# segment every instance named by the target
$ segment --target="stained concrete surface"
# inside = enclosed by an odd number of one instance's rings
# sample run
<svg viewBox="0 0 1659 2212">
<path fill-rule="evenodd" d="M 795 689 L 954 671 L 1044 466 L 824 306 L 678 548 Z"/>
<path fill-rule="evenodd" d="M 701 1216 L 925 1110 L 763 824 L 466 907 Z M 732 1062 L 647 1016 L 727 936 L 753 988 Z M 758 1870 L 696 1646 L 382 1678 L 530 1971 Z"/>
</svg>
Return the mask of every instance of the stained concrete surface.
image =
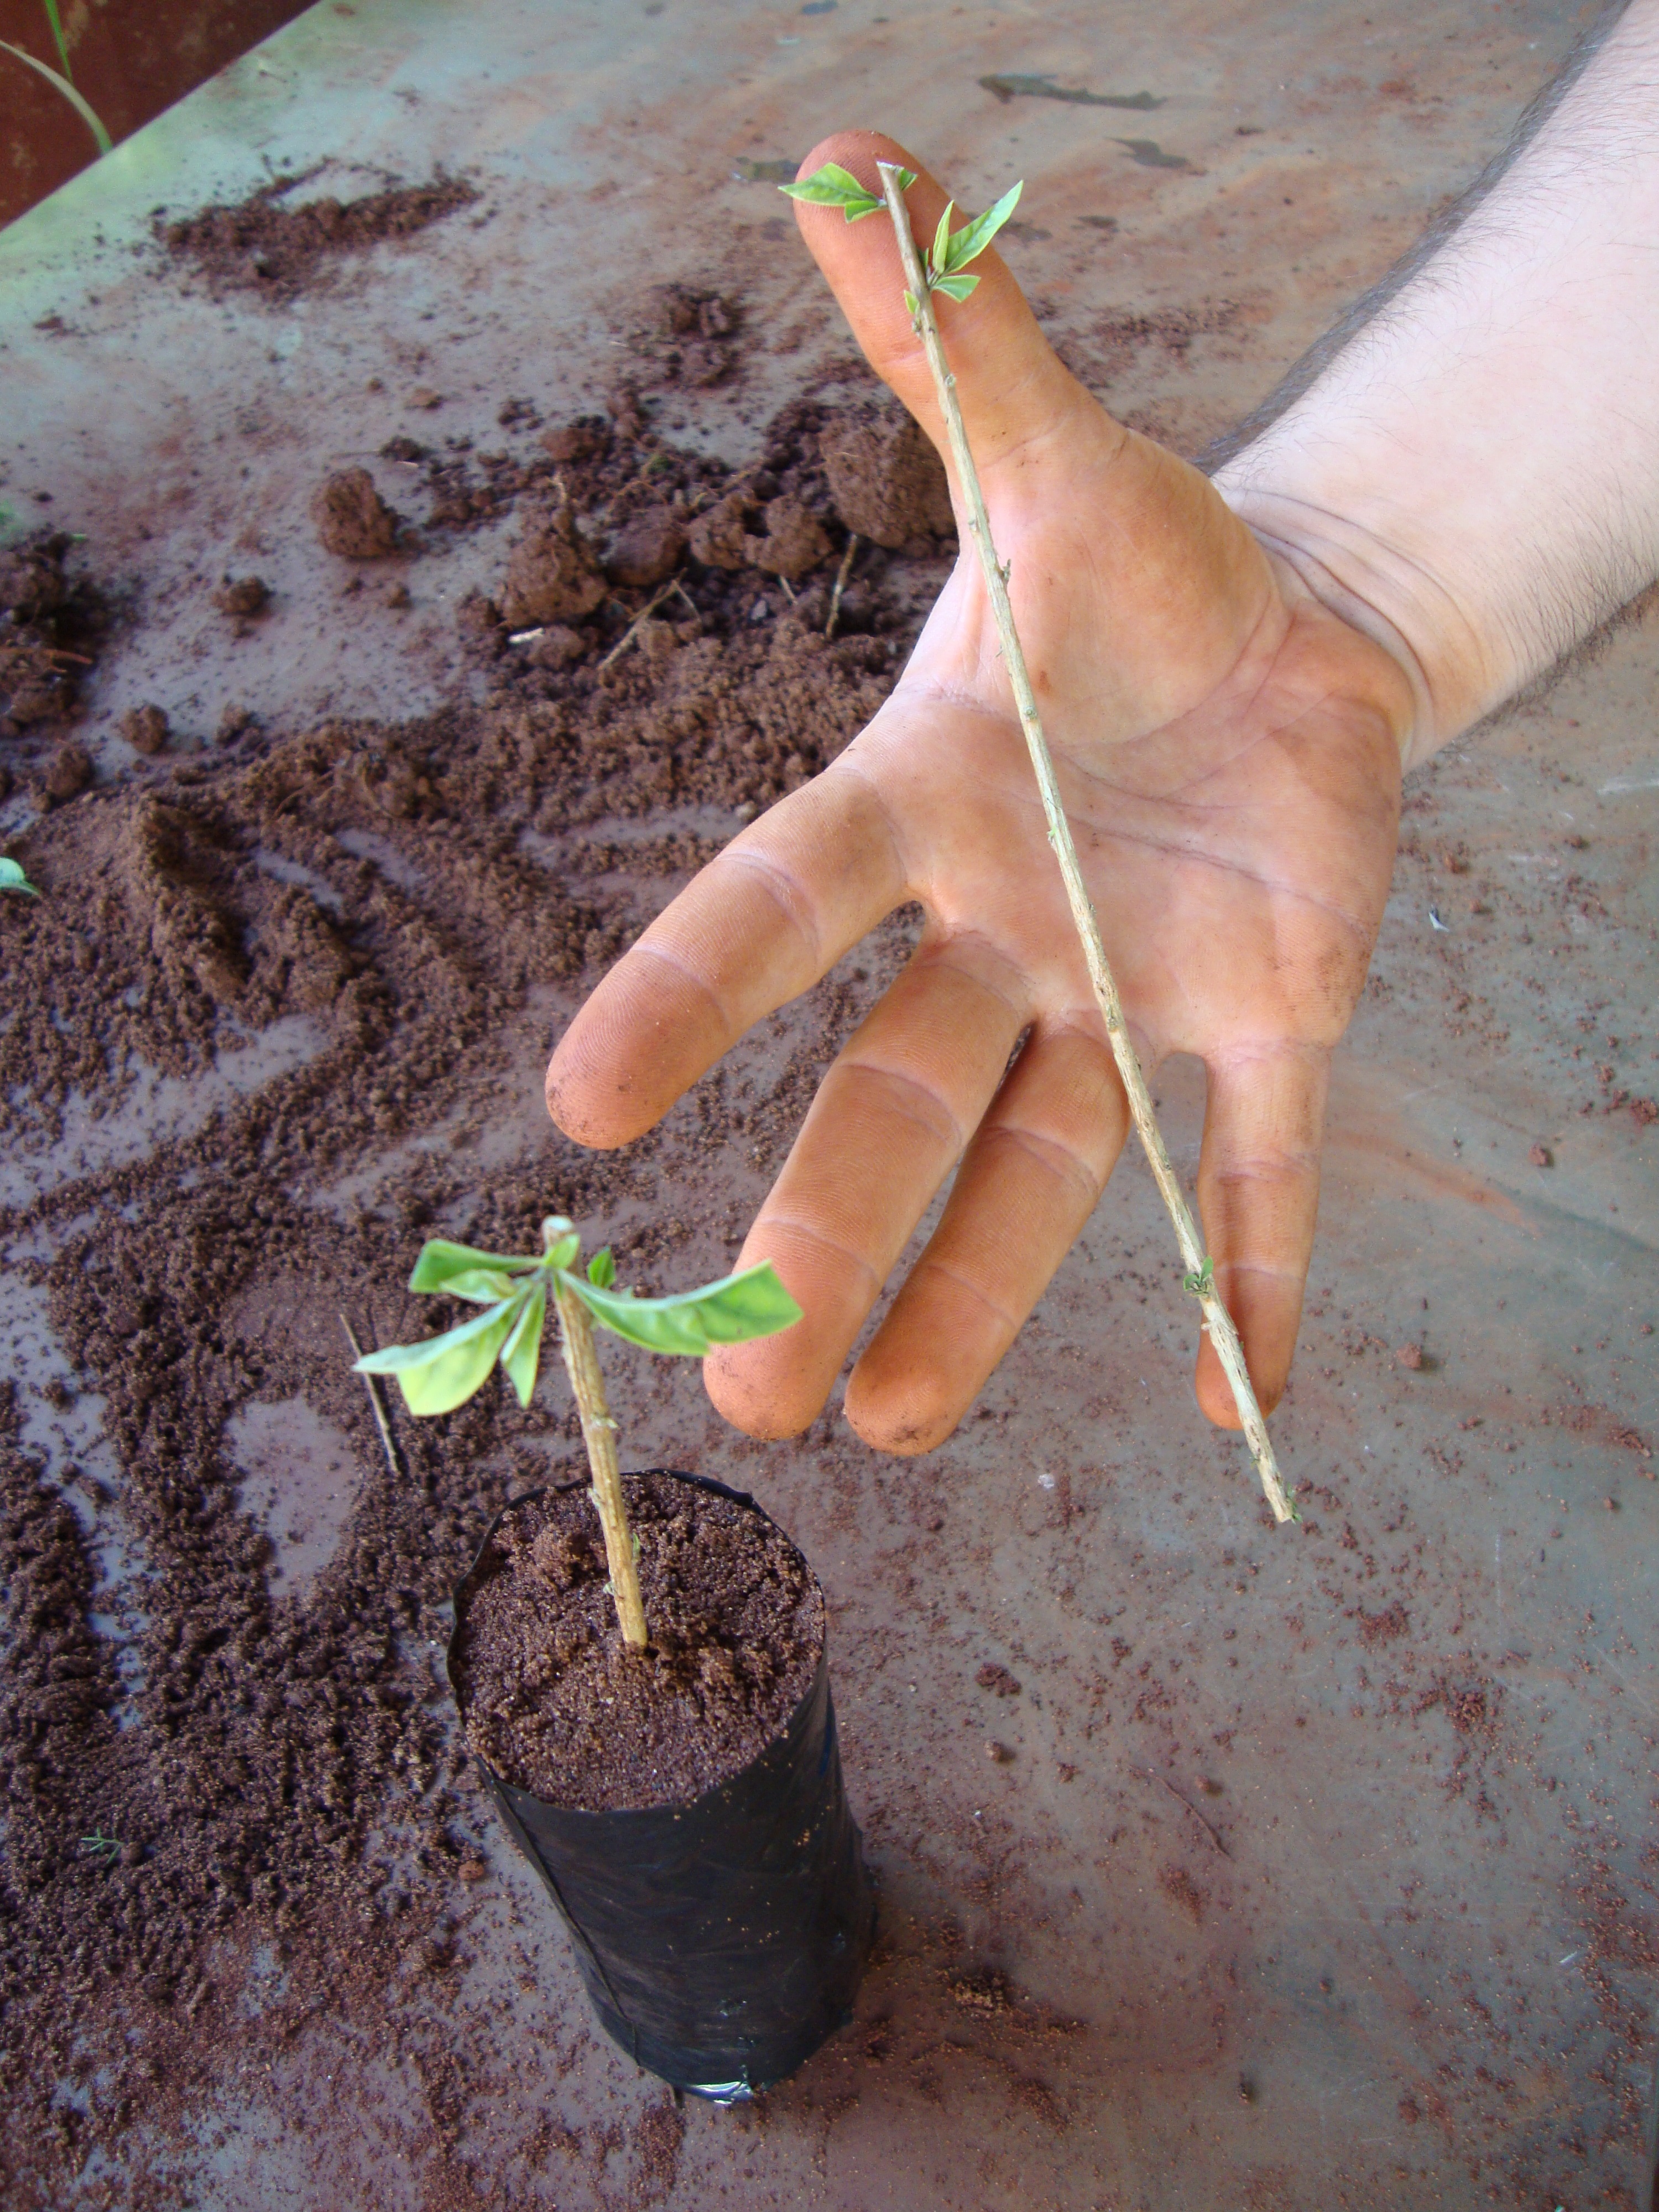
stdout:
<svg viewBox="0 0 1659 2212">
<path fill-rule="evenodd" d="M 66 2206 L 146 2174 L 204 2208 L 433 2204 L 1066 2208 L 1641 2206 L 1652 2175 L 1654 1899 L 1656 1132 L 1629 1105 L 1657 1091 L 1655 635 L 1635 627 L 1546 696 L 1451 749 L 1409 786 L 1401 857 L 1369 989 L 1339 1065 L 1307 1328 L 1276 1435 L 1308 1516 L 1299 1530 L 1266 1528 L 1236 1446 L 1206 1431 L 1186 1389 L 1190 1345 L 1149 1179 L 1128 1161 L 972 1420 L 926 1461 L 884 1463 L 829 1421 L 798 1446 L 750 1447 L 714 1419 L 690 1370 L 661 1376 L 635 1441 L 754 1487 L 811 1553 L 829 1589 L 848 1779 L 884 1885 L 886 1945 L 851 2029 L 759 2106 L 684 2116 L 587 2030 L 574 1972 L 538 1890 L 496 1838 L 491 1881 L 459 1903 L 451 1972 L 389 1993 L 427 2062 L 392 2069 L 367 2033 L 321 2012 L 281 2027 L 281 1966 L 263 1953 L 219 1966 L 256 2039 L 165 2137 L 136 2116 L 125 2165 L 82 2174 Z M 204 738 L 233 698 L 281 716 L 415 711 L 460 688 L 454 604 L 500 566 L 506 532 L 486 529 L 411 570 L 412 610 L 337 621 L 303 507 L 325 468 L 362 461 L 398 500 L 380 445 L 400 428 L 488 440 L 502 398 L 526 394 L 550 417 L 596 403 L 639 290 L 671 276 L 742 292 L 755 356 L 739 398 L 686 394 L 664 426 L 736 456 L 771 409 L 848 344 L 757 164 L 793 159 L 832 124 L 880 122 L 922 150 L 971 206 L 1026 176 L 1013 262 L 1068 357 L 1121 413 L 1189 450 L 1240 412 L 1486 156 L 1571 40 L 1572 10 L 1436 0 L 1404 18 L 1338 5 L 950 8 L 415 3 L 318 7 L 0 237 L 1 495 L 16 528 L 49 513 L 143 596 L 92 689 L 88 739 L 115 766 L 123 708 L 161 696 L 186 737 Z M 159 269 L 149 220 L 320 161 L 332 191 L 447 166 L 482 184 L 482 208 L 284 307 L 217 301 Z M 536 1146 L 540 1045 L 574 1002 L 562 989 L 526 1012 L 522 1079 L 478 1170 Z M 232 645 L 203 608 L 200 579 L 256 560 L 278 596 L 253 636 Z M 1174 1065 L 1158 1081 L 1179 1161 L 1195 1169 L 1202 1079 Z M 97 1146 L 154 1145 L 192 1102 L 139 1097 L 131 1122 L 97 1124 Z M 981 76 L 1048 76 L 1060 87 L 1162 101 L 1142 112 L 981 88 Z M 797 1007 L 732 1056 L 740 1077 L 807 1035 Z M 15 1307 L 25 1385 L 48 1382 L 52 1352 Z M 82 1172 L 68 1153 L 8 1162 L 8 1176 Z M 975 1682 L 989 1658 L 1024 1686 L 1000 1700 Z M 24 1393 L 49 1443 L 52 1401 Z"/>
</svg>

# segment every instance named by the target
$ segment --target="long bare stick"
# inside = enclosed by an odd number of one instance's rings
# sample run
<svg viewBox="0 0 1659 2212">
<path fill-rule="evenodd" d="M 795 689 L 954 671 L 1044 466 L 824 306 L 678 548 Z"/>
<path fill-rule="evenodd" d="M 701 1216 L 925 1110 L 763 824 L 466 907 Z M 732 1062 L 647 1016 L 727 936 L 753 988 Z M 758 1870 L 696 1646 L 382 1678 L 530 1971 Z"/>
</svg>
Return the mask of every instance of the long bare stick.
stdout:
<svg viewBox="0 0 1659 2212">
<path fill-rule="evenodd" d="M 899 167 L 883 161 L 878 167 L 909 290 L 917 304 L 915 318 L 941 410 L 991 600 L 1016 706 L 1031 759 L 1048 825 L 1094 990 L 1138 1134 L 1174 1227 L 1188 1279 L 1200 1300 L 1207 1329 L 1227 1377 L 1269 1506 L 1280 1523 L 1296 1517 L 1281 1478 L 1234 1323 L 1213 1283 L 1211 1267 L 1155 1117 L 1151 1097 L 1131 1039 L 1076 851 L 1017 631 L 1007 588 L 1008 570 L 999 564 L 981 486 L 927 281 L 903 202 Z"/>
<path fill-rule="evenodd" d="M 623 1639 L 631 1647 L 644 1649 L 647 1642 L 647 1625 L 617 1459 L 616 1425 L 610 1413 L 586 1306 L 556 1279 L 553 1287 L 560 1324 L 563 1357 L 580 1415 L 592 1480 L 592 1496 L 604 1531 L 611 1590 Z"/>
</svg>

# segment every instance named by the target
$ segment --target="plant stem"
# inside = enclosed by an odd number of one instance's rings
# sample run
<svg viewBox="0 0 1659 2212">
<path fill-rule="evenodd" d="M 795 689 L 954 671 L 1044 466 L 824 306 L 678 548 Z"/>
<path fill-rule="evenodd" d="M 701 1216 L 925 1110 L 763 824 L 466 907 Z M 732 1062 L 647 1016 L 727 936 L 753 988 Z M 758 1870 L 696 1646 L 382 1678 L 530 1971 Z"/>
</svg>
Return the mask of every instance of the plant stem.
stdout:
<svg viewBox="0 0 1659 2212">
<path fill-rule="evenodd" d="M 1134 1125 L 1175 1231 L 1186 1272 L 1206 1285 L 1198 1293 L 1209 1334 L 1227 1377 L 1269 1506 L 1279 1522 L 1295 1518 L 1250 1378 L 1237 1329 L 1206 1270 L 1203 1245 L 1158 1127 L 1146 1083 L 1131 1040 L 1066 817 L 1012 615 L 1006 570 L 998 562 L 981 485 L 926 277 L 903 202 L 897 167 L 883 161 L 878 165 L 908 288 L 918 305 L 915 321 L 936 390 L 991 601 L 1015 702 L 1034 769 L 1048 827 L 1090 975 Z"/>
<path fill-rule="evenodd" d="M 563 1357 L 580 1419 L 592 1480 L 592 1496 L 604 1531 L 611 1590 L 623 1639 L 630 1646 L 642 1650 L 647 1644 L 647 1626 L 617 1458 L 616 1425 L 610 1413 L 587 1310 L 580 1299 L 555 1279 L 551 1285 L 559 1318 Z"/>
</svg>

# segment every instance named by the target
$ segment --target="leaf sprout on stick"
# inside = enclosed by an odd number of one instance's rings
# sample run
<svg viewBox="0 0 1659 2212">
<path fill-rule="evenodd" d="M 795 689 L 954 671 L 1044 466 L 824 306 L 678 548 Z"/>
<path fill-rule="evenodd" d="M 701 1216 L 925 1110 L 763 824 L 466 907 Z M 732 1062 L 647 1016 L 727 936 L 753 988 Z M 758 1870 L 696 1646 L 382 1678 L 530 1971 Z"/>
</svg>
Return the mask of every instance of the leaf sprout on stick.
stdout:
<svg viewBox="0 0 1659 2212">
<path fill-rule="evenodd" d="M 787 195 L 811 204 L 842 208 L 849 224 L 886 207 L 893 224 L 906 281 L 905 302 L 927 360 L 992 606 L 1017 710 L 1030 756 L 1048 826 L 1094 991 L 1138 1135 L 1176 1231 L 1188 1291 L 1199 1298 L 1208 1333 L 1226 1375 L 1269 1506 L 1279 1522 L 1299 1517 L 1283 1482 L 1234 1323 L 1214 1284 L 1213 1271 L 1156 1120 L 1149 1090 L 1131 1039 L 1066 817 L 1007 592 L 1010 569 L 998 561 L 981 488 L 935 312 L 935 295 L 965 301 L 981 281 L 966 266 L 985 251 L 1018 206 L 1023 185 L 1018 182 L 983 214 L 952 233 L 955 203 L 947 204 L 925 258 L 918 248 L 902 199 L 917 175 L 895 163 L 878 162 L 883 197 L 873 196 L 842 165 L 829 162 L 807 179 L 780 187 Z"/>
<path fill-rule="evenodd" d="M 410 1413 L 428 1416 L 451 1412 L 476 1395 L 498 1362 L 525 1407 L 534 1392 L 548 1304 L 556 1312 L 564 1361 L 578 1408 L 592 1480 L 591 1493 L 604 1532 L 612 1595 L 625 1644 L 642 1650 L 649 1640 L 637 1570 L 637 1541 L 629 1528 L 618 1463 L 616 1423 L 611 1417 L 592 1324 L 655 1352 L 700 1357 L 715 1346 L 775 1334 L 799 1321 L 802 1313 L 768 1261 L 678 1296 L 648 1298 L 615 1288 L 616 1267 L 609 1247 L 596 1251 L 580 1272 L 580 1239 L 569 1220 L 555 1215 L 543 1219 L 540 1255 L 500 1255 L 440 1239 L 423 1246 L 410 1282 L 410 1291 L 446 1296 L 483 1305 L 484 1312 L 441 1335 L 415 1345 L 392 1346 L 358 1358 L 353 1372 L 394 1376 Z"/>
</svg>

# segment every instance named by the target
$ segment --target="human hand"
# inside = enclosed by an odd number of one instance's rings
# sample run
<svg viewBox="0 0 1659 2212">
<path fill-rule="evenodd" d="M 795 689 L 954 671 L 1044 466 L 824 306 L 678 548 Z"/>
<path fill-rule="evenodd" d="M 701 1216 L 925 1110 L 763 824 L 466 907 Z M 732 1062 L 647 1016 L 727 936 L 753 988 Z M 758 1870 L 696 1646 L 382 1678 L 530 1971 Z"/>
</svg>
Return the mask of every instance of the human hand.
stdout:
<svg viewBox="0 0 1659 2212">
<path fill-rule="evenodd" d="M 1097 1200 L 1127 1133 L 1127 1110 L 1065 901 L 975 555 L 966 546 L 902 678 L 871 725 L 823 774 L 744 831 L 655 921 L 579 1012 L 548 1070 L 549 1111 L 579 1142 L 614 1146 L 640 1135 L 761 1016 L 811 985 L 895 905 L 920 901 L 927 920 L 915 957 L 834 1062 L 744 1249 L 742 1265 L 770 1258 L 805 1313 L 792 1331 L 710 1356 L 705 1378 L 717 1407 L 752 1434 L 793 1434 L 812 1419 L 928 1201 L 956 1168 L 944 1217 L 848 1381 L 847 1417 L 866 1442 L 895 1452 L 926 1451 L 946 1437 L 1002 1356 Z M 1058 362 L 994 252 L 969 301 L 943 307 L 944 335 L 1060 785 L 1138 1051 L 1149 1074 L 1171 1052 L 1200 1056 L 1209 1078 L 1198 1194 L 1218 1285 L 1237 1322 L 1263 1410 L 1275 1404 L 1289 1371 L 1313 1237 L 1328 1057 L 1362 988 L 1391 872 L 1411 687 L 1395 658 L 1326 608 L 1262 548 L 1197 471 L 1114 422 Z M 798 205 L 799 225 L 872 364 L 944 452 L 945 439 L 887 223 Z M 848 133 L 819 145 L 801 173 L 836 160 L 878 192 L 877 159 L 917 162 L 876 133 Z M 1212 1420 L 1237 1426 L 1233 1399 L 1206 1338 L 1200 1342 L 1196 1391 Z M 925 173 L 907 197 L 919 235 L 930 236 L 946 196 Z"/>
</svg>

